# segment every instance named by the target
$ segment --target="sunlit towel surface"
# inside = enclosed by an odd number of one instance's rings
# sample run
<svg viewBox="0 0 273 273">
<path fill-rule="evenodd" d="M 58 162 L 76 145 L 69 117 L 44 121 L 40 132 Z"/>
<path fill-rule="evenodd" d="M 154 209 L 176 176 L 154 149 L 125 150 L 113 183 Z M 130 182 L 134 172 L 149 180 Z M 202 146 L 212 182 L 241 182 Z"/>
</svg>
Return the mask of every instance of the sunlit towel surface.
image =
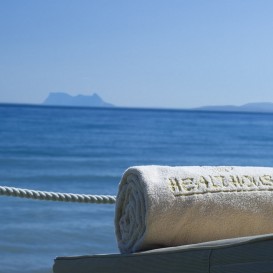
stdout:
<svg viewBox="0 0 273 273">
<path fill-rule="evenodd" d="M 240 167 L 220 166 L 216 167 L 204 166 L 177 167 L 159 166 L 138 166 L 129 168 L 124 174 L 120 182 L 116 205 L 115 226 L 118 245 L 121 253 L 129 253 L 157 248 L 184 245 L 229 238 L 269 233 L 273 233 L 273 168 L 255 167 Z"/>
</svg>

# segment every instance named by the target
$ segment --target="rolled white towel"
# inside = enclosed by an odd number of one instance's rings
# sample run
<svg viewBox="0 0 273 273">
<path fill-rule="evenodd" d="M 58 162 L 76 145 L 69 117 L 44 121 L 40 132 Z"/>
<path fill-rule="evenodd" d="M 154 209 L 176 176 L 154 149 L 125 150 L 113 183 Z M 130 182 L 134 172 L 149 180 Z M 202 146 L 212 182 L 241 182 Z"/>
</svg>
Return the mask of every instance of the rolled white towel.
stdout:
<svg viewBox="0 0 273 273">
<path fill-rule="evenodd" d="M 271 233 L 273 232 L 273 168 L 255 167 L 178 167 L 156 166 L 140 166 L 130 168 L 125 172 L 120 183 L 116 204 L 115 224 L 117 241 L 121 253 L 128 253 L 156 248 L 182 245 L 235 237 Z"/>
</svg>

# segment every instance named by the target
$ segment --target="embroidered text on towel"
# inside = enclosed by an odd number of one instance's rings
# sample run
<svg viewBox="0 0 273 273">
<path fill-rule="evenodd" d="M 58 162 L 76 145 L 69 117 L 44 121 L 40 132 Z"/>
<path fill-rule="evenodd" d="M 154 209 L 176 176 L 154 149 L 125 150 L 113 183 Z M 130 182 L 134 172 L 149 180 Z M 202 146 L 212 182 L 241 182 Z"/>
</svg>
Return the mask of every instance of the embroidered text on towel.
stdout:
<svg viewBox="0 0 273 273">
<path fill-rule="evenodd" d="M 273 177 L 270 175 L 255 176 L 245 175 L 228 175 L 226 176 L 222 175 L 217 176 L 208 176 L 186 177 L 172 177 L 168 179 L 170 189 L 175 196 L 207 193 L 224 192 L 249 191 L 269 190 L 273 190 Z"/>
</svg>

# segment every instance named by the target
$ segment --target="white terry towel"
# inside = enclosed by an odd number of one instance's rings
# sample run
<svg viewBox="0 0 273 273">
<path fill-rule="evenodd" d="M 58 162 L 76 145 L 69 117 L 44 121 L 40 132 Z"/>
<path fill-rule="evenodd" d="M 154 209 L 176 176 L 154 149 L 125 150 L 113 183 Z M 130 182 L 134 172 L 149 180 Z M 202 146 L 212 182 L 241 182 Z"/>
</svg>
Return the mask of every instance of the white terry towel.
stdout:
<svg viewBox="0 0 273 273">
<path fill-rule="evenodd" d="M 156 166 L 140 166 L 130 168 L 125 172 L 120 183 L 116 204 L 115 224 L 117 241 L 121 253 L 128 253 L 156 248 L 182 245 L 235 237 L 272 233 L 273 229 L 273 168 L 255 167 L 178 167 Z"/>
</svg>

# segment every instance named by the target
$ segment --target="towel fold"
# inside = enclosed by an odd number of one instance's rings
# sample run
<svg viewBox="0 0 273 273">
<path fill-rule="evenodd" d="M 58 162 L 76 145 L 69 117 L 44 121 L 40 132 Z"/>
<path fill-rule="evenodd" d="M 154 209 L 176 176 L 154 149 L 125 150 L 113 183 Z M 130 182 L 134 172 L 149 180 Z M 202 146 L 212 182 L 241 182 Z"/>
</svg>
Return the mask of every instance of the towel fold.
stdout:
<svg viewBox="0 0 273 273">
<path fill-rule="evenodd" d="M 117 241 L 121 253 L 128 253 L 163 247 L 175 246 L 236 237 L 272 233 L 273 229 L 273 168 L 255 167 L 178 167 L 156 166 L 140 166 L 130 168 L 125 172 L 120 183 L 116 204 L 115 224 Z"/>
</svg>

